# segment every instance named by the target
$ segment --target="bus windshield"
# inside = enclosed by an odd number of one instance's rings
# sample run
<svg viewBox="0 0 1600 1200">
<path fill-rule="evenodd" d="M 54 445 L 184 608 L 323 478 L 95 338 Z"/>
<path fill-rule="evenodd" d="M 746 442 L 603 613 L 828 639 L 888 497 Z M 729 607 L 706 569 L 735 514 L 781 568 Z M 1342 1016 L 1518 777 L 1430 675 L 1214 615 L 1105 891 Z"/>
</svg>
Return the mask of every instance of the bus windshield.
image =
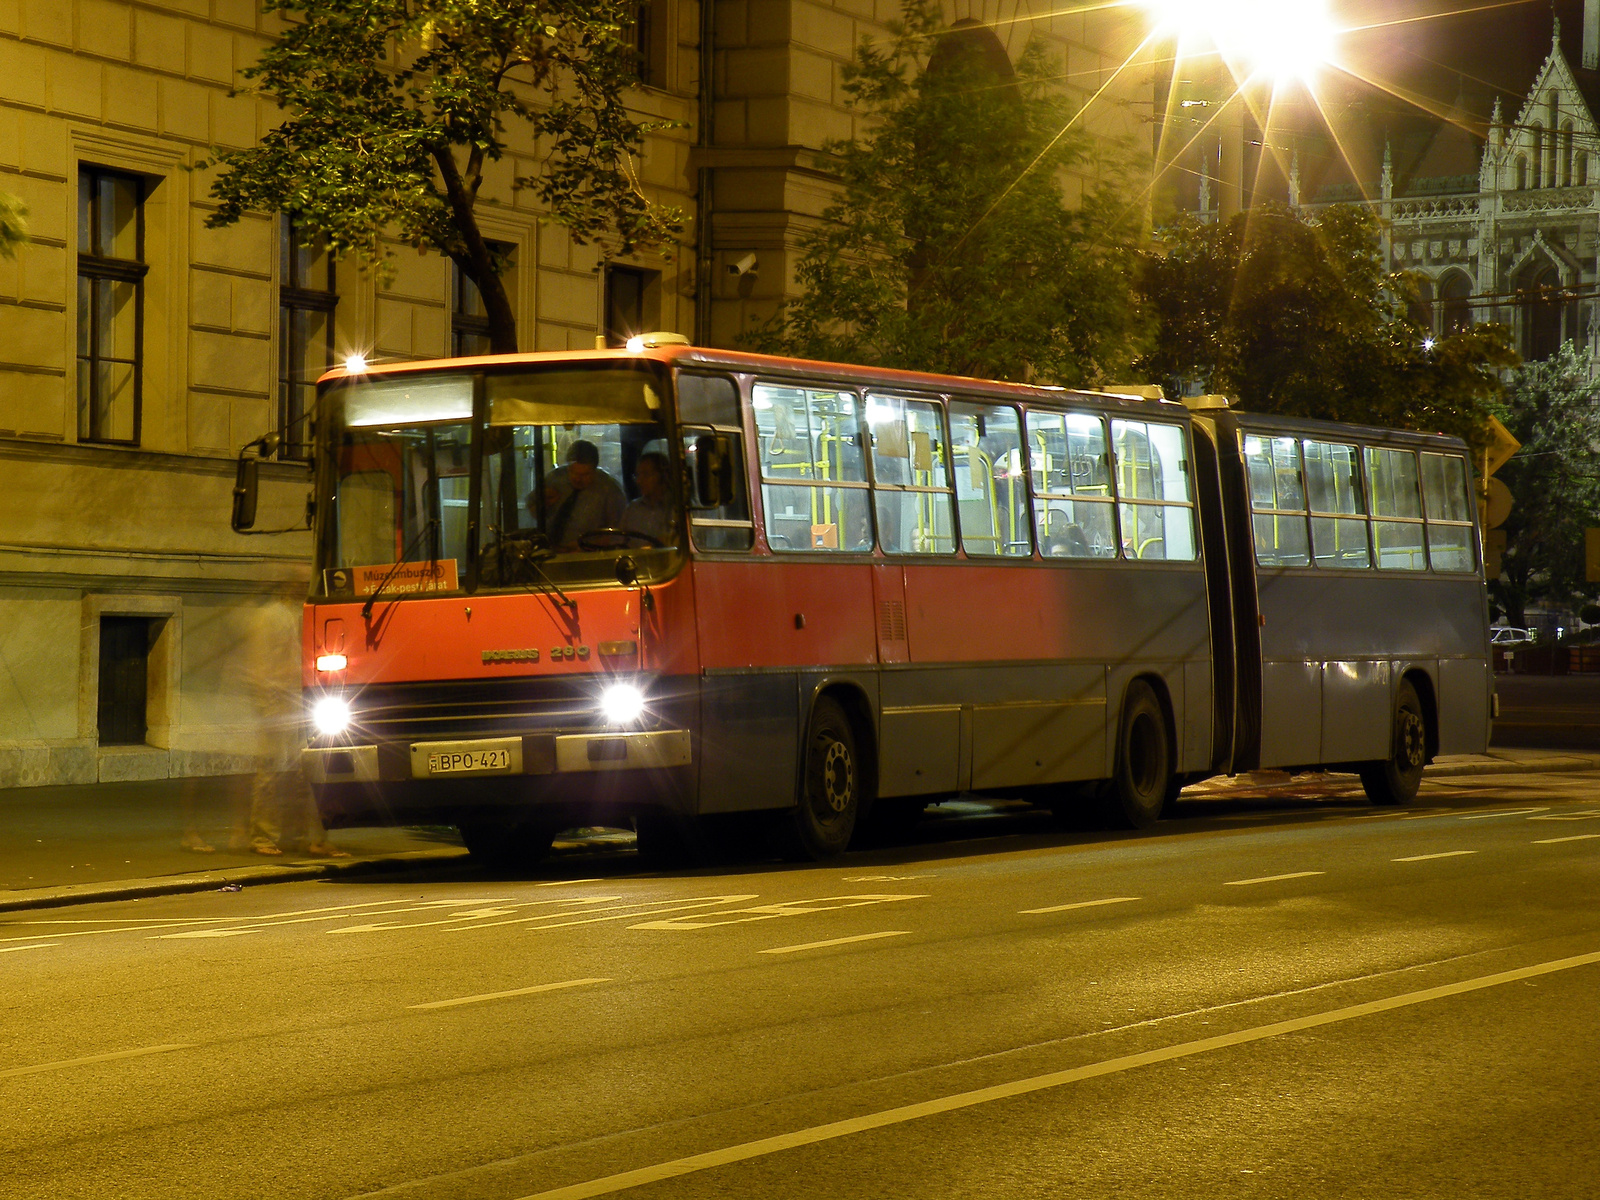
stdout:
<svg viewBox="0 0 1600 1200">
<path fill-rule="evenodd" d="M 664 382 L 648 368 L 570 365 L 484 375 L 485 422 L 473 421 L 474 372 L 350 380 L 331 390 L 325 403 L 337 441 L 332 448 L 330 529 L 320 542 L 319 582 L 329 596 L 457 591 L 472 582 L 489 589 L 617 581 L 617 557 L 627 552 L 645 582 L 671 574 L 682 555 L 680 469 L 675 463 L 662 420 Z M 472 562 L 468 541 L 473 436 L 481 441 L 482 470 L 477 558 Z"/>
</svg>

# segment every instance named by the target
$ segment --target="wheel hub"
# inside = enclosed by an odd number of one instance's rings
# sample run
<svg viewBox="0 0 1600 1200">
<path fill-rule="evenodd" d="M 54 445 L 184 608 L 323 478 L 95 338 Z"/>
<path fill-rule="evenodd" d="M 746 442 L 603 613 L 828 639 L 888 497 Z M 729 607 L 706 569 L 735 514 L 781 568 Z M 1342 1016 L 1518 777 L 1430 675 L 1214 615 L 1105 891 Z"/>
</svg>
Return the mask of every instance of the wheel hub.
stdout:
<svg viewBox="0 0 1600 1200">
<path fill-rule="evenodd" d="M 834 741 L 828 745 L 823 757 L 822 768 L 822 791 L 823 799 L 834 814 L 842 813 L 847 808 L 854 790 L 853 767 L 847 747 L 842 742 Z"/>
</svg>

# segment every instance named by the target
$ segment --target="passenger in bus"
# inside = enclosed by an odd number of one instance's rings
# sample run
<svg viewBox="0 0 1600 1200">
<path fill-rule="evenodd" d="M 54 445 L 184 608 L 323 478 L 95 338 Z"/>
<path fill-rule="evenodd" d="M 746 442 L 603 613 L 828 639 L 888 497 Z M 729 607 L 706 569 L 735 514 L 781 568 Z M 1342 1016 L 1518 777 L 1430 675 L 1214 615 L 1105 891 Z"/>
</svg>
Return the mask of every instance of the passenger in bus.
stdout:
<svg viewBox="0 0 1600 1200">
<path fill-rule="evenodd" d="M 635 468 L 635 483 L 640 495 L 626 505 L 621 525 L 623 531 L 645 535 L 664 545 L 674 544 L 674 509 L 669 481 L 669 464 L 666 455 L 658 451 L 641 453 Z"/>
<path fill-rule="evenodd" d="M 1082 527 L 1076 523 L 1071 523 L 1058 532 L 1052 532 L 1045 546 L 1045 556 L 1052 557 L 1088 558 L 1096 556 Z"/>
<path fill-rule="evenodd" d="M 592 442 L 579 439 L 568 448 L 566 465 L 552 473 L 546 481 L 546 511 L 552 513 L 548 531 L 551 544 L 560 548 L 574 548 L 583 535 L 597 530 L 619 528 L 627 501 L 621 485 L 599 467 L 599 450 Z"/>
</svg>

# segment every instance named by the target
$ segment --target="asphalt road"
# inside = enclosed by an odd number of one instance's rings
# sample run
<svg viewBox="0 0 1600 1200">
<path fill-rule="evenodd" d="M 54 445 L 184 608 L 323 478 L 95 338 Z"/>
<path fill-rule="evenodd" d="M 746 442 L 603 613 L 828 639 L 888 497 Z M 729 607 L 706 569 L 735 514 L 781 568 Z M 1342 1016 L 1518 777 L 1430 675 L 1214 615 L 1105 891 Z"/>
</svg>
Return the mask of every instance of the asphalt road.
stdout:
<svg viewBox="0 0 1600 1200">
<path fill-rule="evenodd" d="M 629 855 L 596 853 L 527 879 L 435 874 L 274 886 L 0 917 L 0 1193 L 8 1197 L 583 1197 L 1410 1197 L 1592 1197 L 1600 1167 L 1600 775 L 1464 777 L 1430 781 L 1416 808 L 1376 811 L 1336 782 L 1186 804 L 1184 816 L 1143 837 L 1063 830 L 1017 807 L 968 805 L 925 823 L 910 841 L 821 867 L 761 866 L 646 875 Z"/>
</svg>

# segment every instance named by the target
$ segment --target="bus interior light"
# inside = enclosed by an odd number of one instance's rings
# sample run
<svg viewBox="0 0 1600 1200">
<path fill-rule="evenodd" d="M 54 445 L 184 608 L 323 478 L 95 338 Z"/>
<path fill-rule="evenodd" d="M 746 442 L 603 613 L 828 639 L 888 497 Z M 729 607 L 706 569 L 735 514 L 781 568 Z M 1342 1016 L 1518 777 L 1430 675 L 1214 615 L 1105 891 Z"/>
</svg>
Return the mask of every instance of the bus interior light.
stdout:
<svg viewBox="0 0 1600 1200">
<path fill-rule="evenodd" d="M 630 724 L 638 719 L 644 711 L 644 695 L 635 685 L 624 683 L 617 683 L 608 687 L 600 696 L 600 711 L 608 723 L 618 725 Z"/>
<path fill-rule="evenodd" d="M 336 672 L 346 670 L 348 663 L 347 657 L 343 654 L 331 653 L 318 656 L 315 661 L 315 667 L 318 672 Z"/>
<path fill-rule="evenodd" d="M 326 736 L 335 736 L 343 733 L 351 726 L 352 714 L 349 702 L 340 696 L 328 695 L 318 700 L 312 709 L 312 721 L 318 732 Z"/>
</svg>

